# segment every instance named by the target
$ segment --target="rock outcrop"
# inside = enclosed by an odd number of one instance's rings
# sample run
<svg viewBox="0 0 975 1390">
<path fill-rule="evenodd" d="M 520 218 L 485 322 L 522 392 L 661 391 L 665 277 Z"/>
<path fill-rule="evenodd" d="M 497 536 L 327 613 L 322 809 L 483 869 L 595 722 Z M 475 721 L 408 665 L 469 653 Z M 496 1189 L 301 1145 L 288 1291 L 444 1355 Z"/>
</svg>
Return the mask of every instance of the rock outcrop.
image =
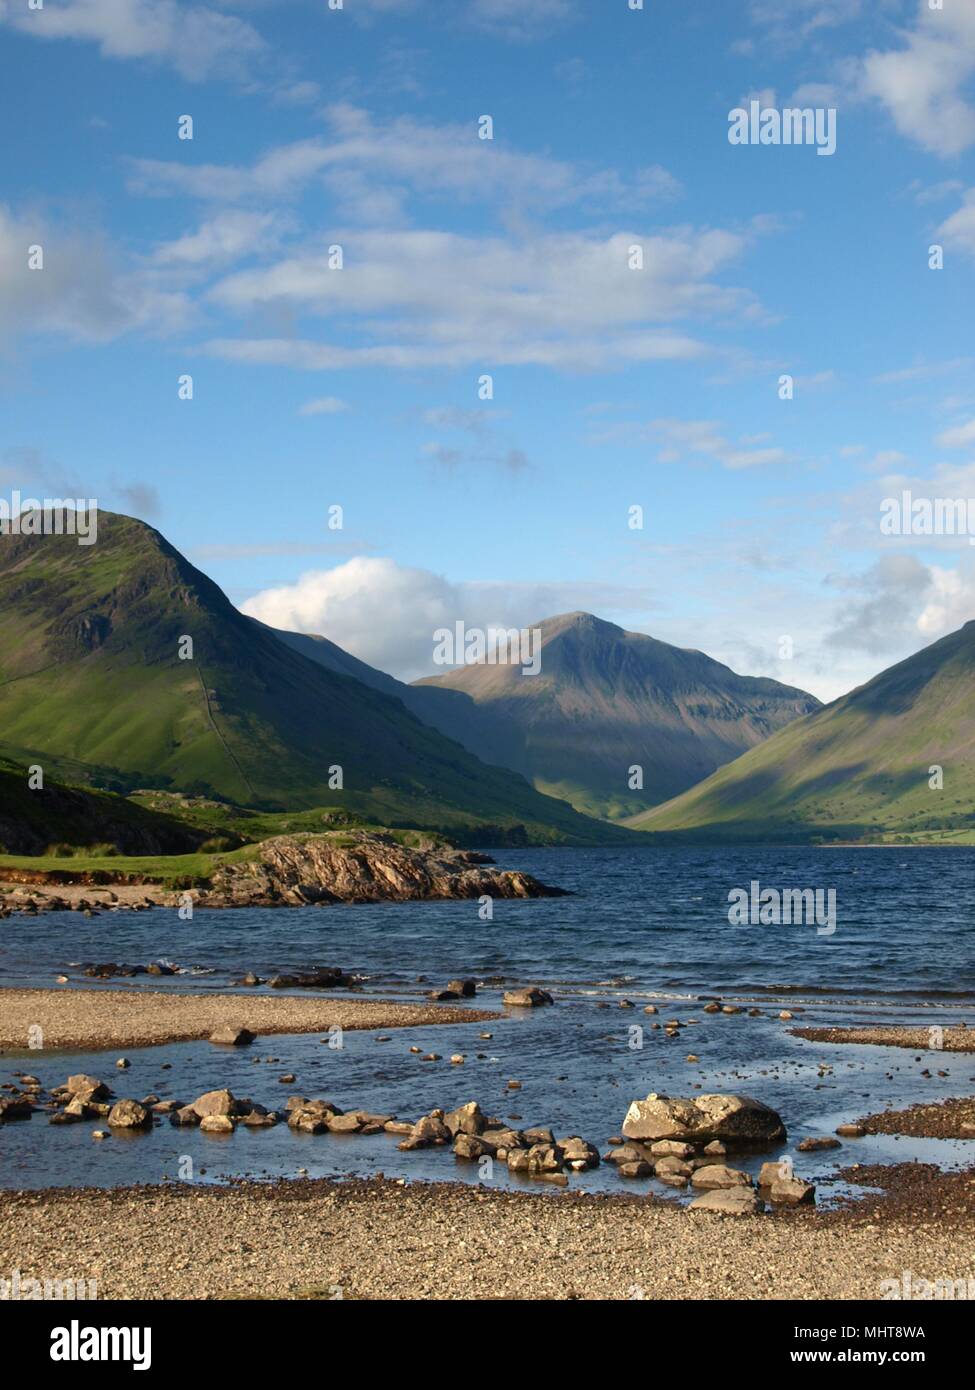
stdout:
<svg viewBox="0 0 975 1390">
<path fill-rule="evenodd" d="M 435 847 L 420 849 L 405 846 L 389 835 L 362 831 L 347 831 L 340 834 L 303 834 L 276 837 L 262 842 L 253 858 L 227 861 L 214 874 L 208 887 L 193 892 L 201 906 L 218 907 L 253 905 L 265 906 L 443 899 L 476 899 L 484 895 L 505 899 L 562 896 L 565 890 L 545 885 L 524 872 L 497 870 L 486 855 L 473 851 Z"/>
</svg>

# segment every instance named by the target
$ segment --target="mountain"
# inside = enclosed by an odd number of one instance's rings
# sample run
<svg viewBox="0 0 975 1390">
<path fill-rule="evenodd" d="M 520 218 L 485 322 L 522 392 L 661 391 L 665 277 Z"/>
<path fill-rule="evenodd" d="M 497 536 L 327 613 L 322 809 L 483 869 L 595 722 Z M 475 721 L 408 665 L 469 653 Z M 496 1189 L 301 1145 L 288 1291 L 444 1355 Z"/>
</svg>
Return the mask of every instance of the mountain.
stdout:
<svg viewBox="0 0 975 1390">
<path fill-rule="evenodd" d="M 646 635 L 629 632 L 587 613 L 570 613 L 541 622 L 541 671 L 532 676 L 511 665 L 468 665 L 416 683 L 411 708 L 421 718 L 448 732 L 485 761 L 517 770 L 541 792 L 561 797 L 585 813 L 615 818 L 635 814 L 678 794 L 804 714 L 820 707 L 816 698 L 770 679 L 741 676 L 701 652 L 675 647 Z M 629 769 L 636 764 L 643 769 L 643 790 L 628 787 Z M 464 696 L 474 705 L 456 704 Z"/>
<path fill-rule="evenodd" d="M 484 766 L 472 754 L 415 718 L 392 696 L 314 662 L 235 609 L 222 592 L 151 527 L 127 517 L 100 511 L 97 544 L 80 547 L 73 536 L 0 535 L 0 723 L 6 752 L 21 762 L 41 762 L 54 774 L 61 766 L 86 769 L 86 780 L 121 791 L 137 787 L 185 790 L 248 806 L 295 809 L 337 808 L 393 825 L 406 824 L 488 839 L 600 842 L 608 830 L 539 794 L 512 772 Z M 342 767 L 343 790 L 329 786 L 333 767 Z M 192 639 L 192 659 L 180 659 L 188 639 Z"/>
<path fill-rule="evenodd" d="M 140 807 L 112 793 L 62 785 L 45 776 L 43 788 L 30 788 L 27 768 L 0 756 L 0 854 L 41 855 L 63 846 L 92 849 L 107 848 L 111 853 L 149 855 L 192 853 L 204 843 L 208 835 L 178 820 Z"/>
<path fill-rule="evenodd" d="M 870 838 L 890 831 L 899 835 L 975 829 L 975 621 L 885 671 L 847 695 L 785 729 L 683 795 L 630 822 L 637 828 L 703 838 L 749 839 Z M 943 768 L 943 790 L 930 786 L 934 766 Z"/>
</svg>

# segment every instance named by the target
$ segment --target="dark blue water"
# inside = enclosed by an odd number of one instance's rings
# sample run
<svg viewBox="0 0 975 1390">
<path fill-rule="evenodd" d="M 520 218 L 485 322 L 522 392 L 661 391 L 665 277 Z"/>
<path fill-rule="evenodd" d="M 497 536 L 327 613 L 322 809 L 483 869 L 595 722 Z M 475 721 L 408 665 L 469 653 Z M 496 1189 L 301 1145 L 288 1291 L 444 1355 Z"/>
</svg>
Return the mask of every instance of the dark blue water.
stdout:
<svg viewBox="0 0 975 1390">
<path fill-rule="evenodd" d="M 542 983 L 557 997 L 553 1009 L 513 1011 L 493 1023 L 389 1030 L 386 1043 L 373 1032 L 346 1032 L 341 1051 L 323 1046 L 318 1036 L 264 1038 L 241 1052 L 195 1043 L 132 1051 L 130 1071 L 116 1073 L 113 1054 L 25 1054 L 0 1060 L 8 1075 L 26 1068 L 50 1085 L 81 1069 L 100 1075 L 122 1095 L 189 1099 L 218 1084 L 272 1107 L 294 1092 L 413 1118 L 431 1108 L 477 1099 L 486 1112 L 523 1126 L 548 1123 L 561 1135 L 580 1133 L 604 1150 L 631 1100 L 651 1092 L 742 1091 L 775 1106 L 785 1118 L 796 1169 L 827 1184 L 839 1165 L 902 1157 L 969 1162 L 972 1144 L 881 1138 L 852 1141 L 828 1154 L 795 1154 L 798 1140 L 875 1109 L 971 1093 L 975 1059 L 961 1054 L 814 1044 L 790 1034 L 799 1023 L 975 1023 L 975 848 L 837 850 L 752 848 L 499 851 L 498 861 L 573 890 L 572 898 L 495 903 L 493 920 L 480 920 L 477 903 L 463 902 L 197 913 L 189 924 L 168 909 L 85 918 L 73 913 L 0 921 L 0 984 L 49 985 L 58 973 L 91 988 L 77 966 L 85 961 L 174 962 L 179 975 L 113 982 L 101 988 L 224 989 L 248 968 L 260 974 L 336 964 L 356 974 L 364 993 L 414 999 L 458 974 L 478 978 L 483 1007 L 499 1008 L 504 985 Z M 284 1127 L 217 1138 L 163 1124 L 149 1134 L 94 1142 L 90 1132 L 104 1123 L 53 1128 L 40 1115 L 0 1127 L 0 1182 L 6 1185 L 153 1182 L 178 1175 L 180 1160 L 190 1159 L 194 1179 L 357 1172 L 478 1180 L 478 1171 L 439 1150 L 400 1154 L 392 1137 L 298 1137 Z M 827 936 L 806 925 L 732 927 L 728 920 L 728 892 L 757 879 L 763 887 L 835 889 L 836 931 Z M 705 1015 L 702 994 L 761 1008 L 761 1017 Z M 612 1168 L 571 1179 L 591 1190 L 621 1186 Z M 687 1024 L 677 1039 L 649 1026 L 673 1017 Z M 436 1063 L 420 1063 L 410 1046 L 442 1054 Z M 640 1011 L 651 999 L 661 1008 L 655 1020 Z M 296 1085 L 284 1087 L 276 1077 L 297 1072 Z M 518 1183 L 497 1166 L 493 1182 Z M 796 1014 L 792 1024 L 778 1019 L 783 1006 Z M 455 1051 L 466 1055 L 462 1067 L 447 1062 Z"/>
</svg>

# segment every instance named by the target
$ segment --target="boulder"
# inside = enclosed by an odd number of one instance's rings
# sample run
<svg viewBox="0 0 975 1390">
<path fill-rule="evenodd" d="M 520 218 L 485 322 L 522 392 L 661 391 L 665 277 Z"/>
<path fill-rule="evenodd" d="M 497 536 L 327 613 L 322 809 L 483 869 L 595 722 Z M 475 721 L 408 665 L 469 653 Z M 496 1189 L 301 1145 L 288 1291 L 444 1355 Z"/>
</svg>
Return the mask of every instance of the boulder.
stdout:
<svg viewBox="0 0 975 1390">
<path fill-rule="evenodd" d="M 693 1145 L 682 1141 L 672 1140 L 658 1140 L 651 1145 L 651 1154 L 655 1157 L 675 1157 L 683 1159 L 691 1157 L 695 1151 Z"/>
<path fill-rule="evenodd" d="M 84 1074 L 76 1074 L 68 1077 L 66 1088 L 72 1095 L 83 1094 L 87 1100 L 103 1100 L 108 1098 L 111 1093 L 108 1087 L 98 1079 L 92 1076 Z"/>
<path fill-rule="evenodd" d="M 687 1182 L 691 1177 L 693 1169 L 689 1163 L 675 1156 L 665 1156 L 657 1161 L 654 1165 L 655 1175 L 662 1180 L 666 1180 L 670 1178 L 680 1178 L 682 1184 Z"/>
<path fill-rule="evenodd" d="M 655 1141 L 666 1139 L 691 1142 L 719 1140 L 748 1144 L 773 1142 L 785 1138 L 785 1129 L 780 1116 L 773 1109 L 749 1097 L 734 1095 L 704 1095 L 693 1098 L 673 1098 L 652 1093 L 645 1100 L 632 1102 L 622 1126 L 623 1135 L 631 1139 Z"/>
<path fill-rule="evenodd" d="M 457 1158 L 469 1161 L 476 1161 L 491 1152 L 488 1148 L 476 1135 L 470 1133 L 458 1132 L 455 1138 L 453 1146 L 453 1152 Z"/>
<path fill-rule="evenodd" d="M 192 1103 L 191 1107 L 200 1119 L 215 1115 L 231 1115 L 234 1111 L 236 1104 L 235 1096 L 228 1090 L 222 1089 L 208 1092 L 203 1094 Z"/>
<path fill-rule="evenodd" d="M 476 982 L 472 979 L 456 979 L 448 982 L 447 989 L 465 998 L 470 998 L 476 996 Z"/>
<path fill-rule="evenodd" d="M 792 1170 L 791 1163 L 787 1160 L 762 1163 L 758 1177 L 758 1188 L 770 1188 L 774 1183 L 792 1177 Z"/>
<path fill-rule="evenodd" d="M 832 1137 L 808 1137 L 800 1142 L 797 1146 L 799 1152 L 811 1152 L 834 1149 L 841 1147 L 839 1140 Z"/>
<path fill-rule="evenodd" d="M 594 1146 L 578 1136 L 573 1136 L 559 1142 L 558 1146 L 562 1151 L 563 1162 L 574 1171 L 582 1171 L 598 1167 L 600 1162 L 598 1151 Z"/>
<path fill-rule="evenodd" d="M 441 1120 L 433 1116 L 423 1116 L 415 1123 L 406 1139 L 399 1144 L 399 1150 L 411 1150 L 436 1145 L 442 1145 L 450 1141 L 452 1137 L 450 1132 Z"/>
<path fill-rule="evenodd" d="M 348 1114 L 331 1114 L 326 1121 L 326 1126 L 331 1133 L 356 1133 L 362 1128 L 362 1122 L 356 1112 Z"/>
<path fill-rule="evenodd" d="M 513 1150 L 527 1150 L 529 1146 L 528 1142 L 520 1131 L 508 1128 L 493 1128 L 483 1130 L 479 1136 L 481 1142 L 488 1151 L 497 1153 L 500 1157 L 502 1153 L 508 1154 Z"/>
<path fill-rule="evenodd" d="M 295 1109 L 290 1112 L 288 1120 L 288 1127 L 295 1131 L 304 1133 L 317 1134 L 325 1132 L 327 1125 L 328 1115 L 320 1111 L 304 1109 Z"/>
<path fill-rule="evenodd" d="M 739 1187 L 752 1187 L 752 1178 L 746 1173 L 718 1164 L 710 1164 L 694 1171 L 691 1181 L 694 1188 L 700 1190 L 725 1189 Z"/>
<path fill-rule="evenodd" d="M 22 1096 L 0 1097 L 0 1121 L 28 1118 L 32 1112 L 32 1106 L 29 1098 Z"/>
<path fill-rule="evenodd" d="M 653 1167 L 646 1160 L 629 1161 L 619 1164 L 617 1170 L 620 1176 L 627 1179 L 649 1178 L 653 1173 Z"/>
<path fill-rule="evenodd" d="M 854 1123 L 846 1123 L 838 1126 L 835 1132 L 838 1136 L 852 1138 L 863 1138 L 866 1134 L 866 1130 L 862 1125 Z"/>
<path fill-rule="evenodd" d="M 528 1152 L 528 1158 L 527 1169 L 530 1174 L 539 1174 L 560 1172 L 563 1166 L 561 1150 L 555 1144 L 535 1144 Z"/>
<path fill-rule="evenodd" d="M 133 1128 L 138 1129 L 150 1127 L 152 1123 L 152 1114 L 148 1109 L 135 1100 L 123 1099 L 113 1105 L 108 1117 L 108 1123 L 110 1127 L 121 1128 Z"/>
<path fill-rule="evenodd" d="M 553 998 L 548 992 L 538 987 L 530 987 L 521 989 L 506 991 L 503 996 L 503 1003 L 510 1006 L 521 1007 L 534 1007 L 553 1004 Z"/>
<path fill-rule="evenodd" d="M 232 1133 L 235 1129 L 235 1121 L 230 1115 L 222 1114 L 211 1114 L 204 1117 L 200 1123 L 201 1131 L 209 1133 Z"/>
<path fill-rule="evenodd" d="M 529 1153 L 527 1149 L 513 1149 L 508 1151 L 507 1158 L 507 1165 L 510 1172 L 520 1172 L 527 1173 L 529 1169 Z"/>
<path fill-rule="evenodd" d="M 708 1191 L 690 1202 L 688 1210 L 693 1213 L 705 1212 L 725 1216 L 746 1216 L 758 1214 L 764 1210 L 764 1204 L 752 1187 L 737 1187 L 730 1189 Z"/>
<path fill-rule="evenodd" d="M 551 1129 L 542 1127 L 534 1127 L 525 1130 L 524 1133 L 526 1141 L 530 1147 L 537 1144 L 548 1145 L 552 1145 L 556 1142 Z"/>
<path fill-rule="evenodd" d="M 238 1046 L 248 1045 L 254 1041 L 256 1035 L 248 1029 L 227 1024 L 216 1029 L 210 1036 L 209 1041 L 215 1044 Z"/>
<path fill-rule="evenodd" d="M 183 1127 L 195 1126 L 199 1124 L 201 1118 L 192 1105 L 187 1105 L 170 1114 L 170 1121 L 174 1126 Z"/>
<path fill-rule="evenodd" d="M 771 1203 L 778 1205 L 788 1205 L 811 1204 L 815 1202 L 815 1185 L 794 1177 L 792 1178 L 780 1178 L 772 1184 L 769 1193 Z"/>
<path fill-rule="evenodd" d="M 476 1101 L 471 1101 L 446 1114 L 444 1118 L 444 1123 L 452 1136 L 462 1133 L 469 1135 L 480 1135 L 486 1127 L 486 1119 Z"/>
</svg>

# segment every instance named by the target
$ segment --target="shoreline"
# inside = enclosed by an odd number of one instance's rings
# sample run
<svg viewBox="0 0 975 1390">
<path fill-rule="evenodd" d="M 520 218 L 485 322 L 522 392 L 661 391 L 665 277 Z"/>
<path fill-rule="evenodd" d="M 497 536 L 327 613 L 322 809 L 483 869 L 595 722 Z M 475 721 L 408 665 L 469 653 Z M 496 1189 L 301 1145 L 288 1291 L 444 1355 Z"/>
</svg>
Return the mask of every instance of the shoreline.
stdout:
<svg viewBox="0 0 975 1390">
<path fill-rule="evenodd" d="M 227 1299 L 239 1298 L 448 1300 L 641 1299 L 878 1299 L 909 1270 L 918 1279 L 975 1279 L 975 1196 L 971 1170 L 944 1175 L 920 1164 L 857 1171 L 858 1179 L 886 1189 L 832 1210 L 798 1209 L 734 1218 L 691 1212 L 664 1198 L 567 1192 L 521 1193 L 454 1183 L 408 1183 L 387 1179 L 316 1179 L 218 1185 L 0 1191 L 0 1267 L 20 1270 L 24 1278 L 96 1279 L 99 1298 Z"/>
<path fill-rule="evenodd" d="M 0 989 L 0 1050 L 28 1051 L 33 1029 L 41 1028 L 44 1052 L 131 1049 L 178 1042 L 207 1040 L 216 1029 L 225 1025 L 250 1029 L 256 1036 L 325 1032 L 336 1026 L 351 1030 L 372 1030 L 499 1020 L 505 1015 L 494 1011 L 433 1003 L 417 1004 L 379 1000 L 276 995 L 156 992 L 115 989 L 40 988 L 4 987 Z"/>
</svg>

